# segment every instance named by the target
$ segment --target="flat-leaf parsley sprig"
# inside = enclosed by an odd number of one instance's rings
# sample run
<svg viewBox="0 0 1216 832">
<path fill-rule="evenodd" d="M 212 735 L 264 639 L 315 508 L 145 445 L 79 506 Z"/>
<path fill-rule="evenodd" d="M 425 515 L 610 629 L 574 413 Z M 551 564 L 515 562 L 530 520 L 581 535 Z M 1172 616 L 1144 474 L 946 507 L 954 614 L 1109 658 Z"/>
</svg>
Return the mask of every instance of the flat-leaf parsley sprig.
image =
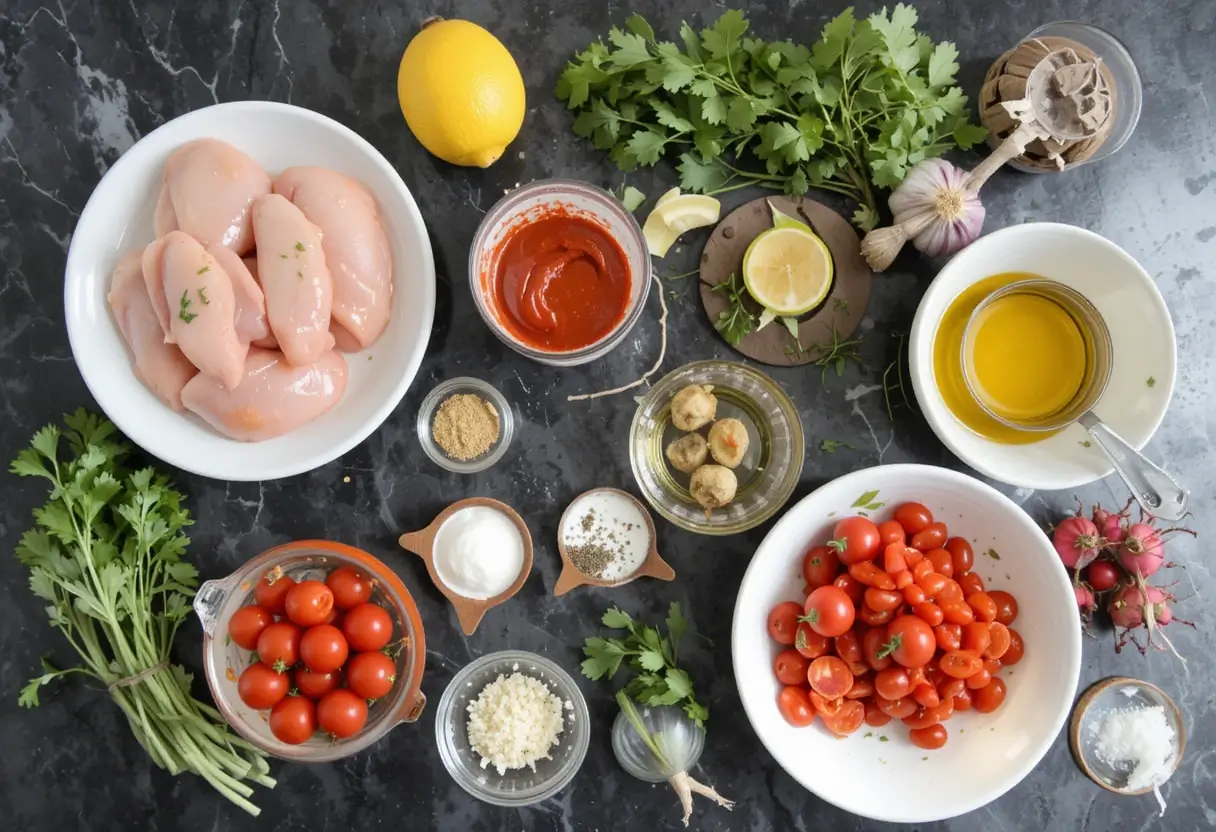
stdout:
<svg viewBox="0 0 1216 832">
<path fill-rule="evenodd" d="M 680 25 L 680 43 L 658 40 L 652 26 L 637 13 L 607 35 L 609 43 L 594 42 L 567 65 L 556 86 L 557 97 L 578 113 L 572 129 L 606 152 L 623 172 L 652 165 L 668 155 L 678 156 L 681 187 L 699 193 L 718 193 L 755 184 L 799 195 L 814 187 L 843 195 L 860 203 L 853 222 L 868 230 L 879 220 L 874 188 L 890 188 L 903 180 L 910 166 L 957 146 L 966 149 L 986 138 L 986 131 L 967 122 L 966 97 L 955 83 L 958 51 L 949 41 L 936 44 L 915 29 L 917 11 L 902 3 L 858 21 L 850 8 L 825 25 L 821 39 L 810 48 L 787 41 L 767 41 L 747 36 L 750 25 L 739 10 L 729 10 L 699 35 L 687 22 Z"/>
</svg>

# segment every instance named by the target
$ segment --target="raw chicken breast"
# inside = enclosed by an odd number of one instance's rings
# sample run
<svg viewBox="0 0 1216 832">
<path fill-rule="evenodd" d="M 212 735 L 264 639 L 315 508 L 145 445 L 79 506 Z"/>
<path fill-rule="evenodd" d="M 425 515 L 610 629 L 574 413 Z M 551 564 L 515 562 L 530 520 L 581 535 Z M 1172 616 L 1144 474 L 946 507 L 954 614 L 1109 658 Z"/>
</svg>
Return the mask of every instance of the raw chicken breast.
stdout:
<svg viewBox="0 0 1216 832">
<path fill-rule="evenodd" d="M 393 284 L 391 252 L 374 197 L 361 183 L 330 169 L 315 167 L 292 167 L 274 179 L 273 190 L 291 200 L 322 232 L 325 255 L 333 280 L 333 318 L 356 339 L 360 349 L 370 346 L 382 333 L 390 318 Z M 339 348 L 346 348 L 339 339 Z"/>
<path fill-rule="evenodd" d="M 183 145 L 170 156 L 165 166 L 164 181 L 154 216 L 155 232 L 158 238 L 173 230 L 185 231 L 205 245 L 223 245 L 242 255 L 253 248 L 254 240 L 250 217 L 252 203 L 259 196 L 270 192 L 270 176 L 252 159 L 227 143 L 212 139 L 201 139 Z"/>
<path fill-rule="evenodd" d="M 127 253 L 120 261 L 113 272 L 108 300 L 122 335 L 134 357 L 134 370 L 137 377 L 171 408 L 178 411 L 182 410 L 181 392 L 186 383 L 197 374 L 197 370 L 185 357 L 177 346 L 165 343 L 163 330 L 152 307 L 142 275 L 141 251 Z"/>
<path fill-rule="evenodd" d="M 295 366 L 304 366 L 312 363 L 334 346 L 334 340 L 329 331 L 333 294 L 333 283 L 323 251 L 321 231 L 294 205 L 283 196 L 271 193 L 254 201 L 253 220 L 257 242 L 258 276 L 265 296 L 270 327 L 286 359 Z"/>
<path fill-rule="evenodd" d="M 269 336 L 269 326 L 266 318 L 264 294 L 261 288 L 242 259 L 231 250 L 222 246 L 208 246 L 207 251 L 219 264 L 231 279 L 235 303 L 235 313 L 234 324 L 238 339 L 247 344 Z"/>
<path fill-rule="evenodd" d="M 182 352 L 202 373 L 214 377 L 230 389 L 237 388 L 243 376 L 243 367 L 249 346 L 238 338 L 235 327 L 235 300 L 232 282 L 227 273 L 199 242 L 181 231 L 173 231 L 160 241 L 159 274 L 159 282 L 170 305 L 168 340 L 179 345 Z"/>
<path fill-rule="evenodd" d="M 187 384 L 181 395 L 185 407 L 197 414 L 226 436 L 241 441 L 253 442 L 274 438 L 294 430 L 327 412 L 344 394 L 347 384 L 347 363 L 341 355 L 329 350 L 315 362 L 306 366 L 291 366 L 278 351 L 252 348 L 246 361 L 244 380 L 236 391 L 225 390 L 215 379 L 200 375 Z"/>
<path fill-rule="evenodd" d="M 277 349 L 278 345 L 277 340 L 269 329 L 269 322 L 267 319 L 267 330 L 268 334 L 253 341 L 252 346 L 260 347 L 268 349 Z M 253 279 L 257 282 L 260 290 L 261 286 L 258 275 L 256 255 L 243 257 L 241 262 L 245 265 Z"/>
<path fill-rule="evenodd" d="M 142 275 L 150 302 L 164 335 L 165 343 L 174 343 L 170 333 L 169 311 L 163 281 L 163 256 L 166 243 L 169 239 L 167 235 L 156 240 L 144 249 L 142 255 Z"/>
</svg>

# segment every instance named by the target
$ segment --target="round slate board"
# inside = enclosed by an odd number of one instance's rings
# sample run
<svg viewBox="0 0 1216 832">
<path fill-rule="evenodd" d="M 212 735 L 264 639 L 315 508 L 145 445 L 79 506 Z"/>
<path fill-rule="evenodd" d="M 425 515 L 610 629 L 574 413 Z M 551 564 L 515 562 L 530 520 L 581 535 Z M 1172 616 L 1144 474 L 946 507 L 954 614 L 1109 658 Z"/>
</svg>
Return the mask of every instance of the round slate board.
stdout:
<svg viewBox="0 0 1216 832">
<path fill-rule="evenodd" d="M 700 293 L 704 309 L 712 325 L 728 306 L 727 298 L 712 288 L 741 272 L 743 256 L 750 242 L 762 232 L 772 227 L 772 215 L 769 204 L 807 224 L 827 243 L 834 263 L 834 277 L 832 289 L 821 305 L 799 317 L 798 325 L 800 350 L 794 347 L 790 331 L 778 320 L 748 335 L 734 348 L 745 356 L 769 365 L 792 366 L 809 364 L 819 353 L 815 346 L 830 346 L 835 338 L 845 340 L 855 332 L 863 317 L 871 290 L 872 273 L 861 257 L 859 237 L 848 221 L 829 207 L 808 198 L 775 196 L 753 200 L 737 208 L 717 225 L 705 246 L 700 263 Z M 748 298 L 752 310 L 758 318 L 761 309 Z"/>
</svg>

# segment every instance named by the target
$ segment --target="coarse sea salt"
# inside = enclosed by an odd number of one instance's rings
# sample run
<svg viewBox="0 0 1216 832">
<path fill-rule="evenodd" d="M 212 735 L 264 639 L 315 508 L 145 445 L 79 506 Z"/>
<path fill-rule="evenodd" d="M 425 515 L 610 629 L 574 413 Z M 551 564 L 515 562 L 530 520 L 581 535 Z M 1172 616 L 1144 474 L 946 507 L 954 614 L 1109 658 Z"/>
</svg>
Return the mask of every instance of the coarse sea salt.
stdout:
<svg viewBox="0 0 1216 832">
<path fill-rule="evenodd" d="M 1176 734 L 1166 718 L 1163 706 L 1130 706 L 1110 709 L 1100 714 L 1089 724 L 1088 733 L 1098 760 L 1116 770 L 1128 772 L 1126 788 L 1133 791 L 1149 788 L 1154 790 L 1163 816 L 1166 806 L 1159 788 L 1171 775 L 1176 755 Z"/>
</svg>

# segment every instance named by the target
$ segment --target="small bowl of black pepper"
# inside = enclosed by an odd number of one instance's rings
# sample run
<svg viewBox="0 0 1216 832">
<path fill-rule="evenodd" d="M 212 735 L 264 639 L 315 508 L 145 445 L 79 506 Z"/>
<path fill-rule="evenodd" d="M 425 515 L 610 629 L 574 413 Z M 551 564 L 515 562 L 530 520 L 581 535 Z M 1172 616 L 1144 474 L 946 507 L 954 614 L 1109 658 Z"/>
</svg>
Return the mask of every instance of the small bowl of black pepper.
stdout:
<svg viewBox="0 0 1216 832">
<path fill-rule="evenodd" d="M 430 459 L 444 469 L 456 473 L 477 473 L 490 467 L 503 457 L 513 436 L 514 418 L 510 404 L 498 390 L 486 382 L 472 377 L 457 377 L 438 384 L 423 401 L 418 413 L 416 429 L 421 445 Z"/>
</svg>

